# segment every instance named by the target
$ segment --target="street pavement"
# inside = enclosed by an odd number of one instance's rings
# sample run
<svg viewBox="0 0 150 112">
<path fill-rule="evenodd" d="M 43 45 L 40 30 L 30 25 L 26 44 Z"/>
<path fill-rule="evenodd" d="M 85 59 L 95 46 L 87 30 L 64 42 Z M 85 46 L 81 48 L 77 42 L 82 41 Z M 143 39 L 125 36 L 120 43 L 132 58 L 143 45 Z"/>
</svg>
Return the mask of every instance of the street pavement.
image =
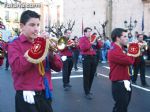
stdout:
<svg viewBox="0 0 150 112">
<path fill-rule="evenodd" d="M 79 66 L 79 71 L 72 70 L 71 78 L 70 83 L 73 87 L 68 91 L 64 91 L 62 81 L 62 72 L 57 73 L 57 72 L 52 71 L 53 91 L 53 102 L 52 104 L 54 112 L 112 112 L 112 110 L 114 103 L 111 92 L 111 83 L 108 77 L 109 73 L 109 68 L 108 64 L 99 64 L 98 69 L 98 76 L 95 76 L 92 88 L 93 98 L 92 100 L 87 100 L 84 95 L 83 86 L 82 72 L 83 72 L 81 63 L 79 63 L 78 68 Z M 6 71 L 3 65 L 0 69 L 0 112 L 15 112 L 15 106 L 14 102 L 15 92 L 13 87 L 13 83 L 11 75 L 11 70 Z M 131 101 L 129 105 L 128 112 L 150 112 L 150 87 L 144 88 L 141 86 L 140 77 L 138 77 L 137 85 L 132 85 L 132 89 L 133 89 Z M 149 84 L 150 84 L 150 66 L 146 67 L 146 79 Z"/>
</svg>

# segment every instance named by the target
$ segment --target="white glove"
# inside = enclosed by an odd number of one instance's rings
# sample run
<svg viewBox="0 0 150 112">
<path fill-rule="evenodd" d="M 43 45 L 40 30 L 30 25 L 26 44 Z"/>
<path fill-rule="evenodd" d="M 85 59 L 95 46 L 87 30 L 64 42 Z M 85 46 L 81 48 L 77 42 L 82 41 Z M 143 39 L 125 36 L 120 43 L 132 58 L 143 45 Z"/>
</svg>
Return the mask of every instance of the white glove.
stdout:
<svg viewBox="0 0 150 112">
<path fill-rule="evenodd" d="M 35 92 L 33 91 L 23 91 L 23 95 L 24 101 L 30 104 L 35 104 L 34 98 Z"/>
<path fill-rule="evenodd" d="M 131 91 L 130 82 L 131 81 L 126 80 L 122 80 L 124 81 L 124 85 L 127 91 Z"/>
<path fill-rule="evenodd" d="M 62 61 L 66 61 L 67 60 L 67 56 L 63 56 L 61 57 Z"/>
</svg>

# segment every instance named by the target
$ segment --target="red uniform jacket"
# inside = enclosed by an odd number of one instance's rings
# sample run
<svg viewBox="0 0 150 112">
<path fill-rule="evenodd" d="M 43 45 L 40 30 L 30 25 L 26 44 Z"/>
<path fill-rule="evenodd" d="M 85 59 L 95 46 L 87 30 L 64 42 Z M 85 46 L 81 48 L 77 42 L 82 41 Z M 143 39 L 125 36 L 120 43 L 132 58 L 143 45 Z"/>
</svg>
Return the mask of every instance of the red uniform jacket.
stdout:
<svg viewBox="0 0 150 112">
<path fill-rule="evenodd" d="M 114 45 L 113 43 L 109 51 L 108 52 L 108 58 L 110 69 L 110 77 L 109 75 L 110 80 L 114 81 L 129 80 L 130 80 L 129 67 L 130 64 L 131 66 L 134 62 L 134 58 L 126 55 L 123 51 L 123 49 L 121 47 L 114 43 Z"/>
<path fill-rule="evenodd" d="M 86 36 L 82 37 L 81 37 L 79 41 L 79 45 L 81 54 L 84 55 L 95 55 L 96 53 L 94 49 L 93 50 L 92 45 L 89 40 Z"/>
<path fill-rule="evenodd" d="M 39 71 L 38 64 L 35 64 L 28 62 L 24 56 L 25 52 L 29 49 L 31 48 L 32 44 L 33 43 L 29 42 L 26 36 L 22 34 L 22 35 L 18 36 L 20 37 L 18 38 L 12 42 L 8 44 L 8 54 L 9 62 L 11 69 L 13 79 L 14 83 L 15 90 L 44 90 L 45 88 L 43 78 Z M 60 71 L 63 65 L 61 60 L 59 56 L 57 55 L 55 55 L 52 61 L 49 56 L 49 61 L 50 67 L 49 71 L 47 71 L 45 72 L 45 76 L 48 80 L 48 82 L 51 90 L 52 88 L 51 72 L 51 68 L 52 69 L 58 72 L 59 71 Z M 45 67 L 46 61 L 46 60 L 43 61 Z"/>
<path fill-rule="evenodd" d="M 103 42 L 99 40 L 98 40 L 96 48 L 99 49 L 103 46 Z"/>
<path fill-rule="evenodd" d="M 72 56 L 73 55 L 73 51 L 78 48 L 76 47 L 70 47 L 72 46 L 68 47 L 66 45 L 65 49 L 61 50 L 60 51 L 60 55 L 63 56 Z"/>
</svg>

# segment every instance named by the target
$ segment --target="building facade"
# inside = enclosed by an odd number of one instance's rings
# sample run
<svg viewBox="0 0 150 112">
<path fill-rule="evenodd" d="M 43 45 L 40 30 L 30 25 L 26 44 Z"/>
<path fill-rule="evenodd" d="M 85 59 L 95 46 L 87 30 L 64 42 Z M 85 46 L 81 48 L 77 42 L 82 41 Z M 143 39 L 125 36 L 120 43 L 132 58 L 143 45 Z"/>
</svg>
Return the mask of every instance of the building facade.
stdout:
<svg viewBox="0 0 150 112">
<path fill-rule="evenodd" d="M 96 26 L 98 30 L 102 33 L 103 33 L 102 25 L 107 19 L 108 21 L 108 22 L 106 26 L 106 32 L 107 36 L 110 36 L 110 33 L 112 29 L 118 27 L 125 28 L 124 20 L 125 21 L 127 21 L 127 26 L 129 26 L 130 20 L 133 27 L 132 33 L 134 34 L 135 31 L 138 31 L 140 33 L 142 32 L 142 24 L 144 23 L 143 28 L 144 26 L 144 31 L 147 35 L 147 33 L 150 32 L 150 21 L 149 23 L 150 17 L 150 1 L 148 0 L 132 0 L 132 2 L 129 0 L 63 0 L 63 20 L 64 24 L 67 20 L 71 19 L 76 21 L 76 23 L 73 29 L 73 35 L 81 36 L 82 34 L 82 27 L 84 27 L 88 26 L 94 29 L 94 26 Z M 135 29 L 134 27 L 134 23 L 135 19 L 137 22 Z M 92 31 L 96 32 L 95 30 Z"/>
<path fill-rule="evenodd" d="M 102 25 L 103 24 L 107 21 L 108 21 L 105 28 L 107 37 L 108 36 L 110 36 L 110 31 L 111 33 L 112 29 L 118 27 L 125 28 L 124 20 L 125 21 L 127 21 L 127 25 L 128 27 L 131 19 L 131 23 L 133 27 L 134 26 L 134 22 L 136 19 L 137 23 L 135 28 L 133 28 L 132 33 L 136 32 L 134 31 L 142 32 L 142 26 L 144 27 L 144 31 L 147 35 L 149 31 L 150 33 L 150 0 L 132 0 L 132 2 L 129 0 L 27 0 L 0 0 L 1 15 L 0 16 L 6 26 L 12 28 L 12 27 L 17 28 L 19 27 L 19 20 L 21 13 L 25 10 L 30 9 L 35 11 L 41 14 L 41 30 L 45 30 L 45 28 L 57 23 L 58 24 L 63 24 L 66 26 L 68 21 L 70 20 L 74 21 L 75 19 L 75 24 L 73 28 L 73 32 L 72 36 L 82 36 L 82 32 L 83 28 L 87 27 L 87 26 L 92 28 L 93 32 L 97 32 L 94 28 L 96 27 L 98 31 L 102 34 L 103 34 L 103 30 Z M 18 1 L 17 3 L 29 3 L 40 4 L 40 6 L 39 7 L 29 8 L 12 8 L 4 7 L 4 3 L 7 1 L 9 3 L 14 3 Z"/>
</svg>

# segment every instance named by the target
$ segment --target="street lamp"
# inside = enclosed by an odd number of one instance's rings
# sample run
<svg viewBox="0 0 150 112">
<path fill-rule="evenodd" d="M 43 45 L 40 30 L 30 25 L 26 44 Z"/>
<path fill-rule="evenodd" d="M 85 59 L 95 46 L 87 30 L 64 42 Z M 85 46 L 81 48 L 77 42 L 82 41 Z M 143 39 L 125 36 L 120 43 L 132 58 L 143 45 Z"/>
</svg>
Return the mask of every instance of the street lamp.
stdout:
<svg viewBox="0 0 150 112">
<path fill-rule="evenodd" d="M 132 22 L 132 18 L 130 16 L 130 21 L 128 25 L 128 22 L 125 20 L 124 22 L 125 26 L 130 32 L 135 28 L 137 24 L 137 20 L 134 20 L 134 22 Z"/>
</svg>

